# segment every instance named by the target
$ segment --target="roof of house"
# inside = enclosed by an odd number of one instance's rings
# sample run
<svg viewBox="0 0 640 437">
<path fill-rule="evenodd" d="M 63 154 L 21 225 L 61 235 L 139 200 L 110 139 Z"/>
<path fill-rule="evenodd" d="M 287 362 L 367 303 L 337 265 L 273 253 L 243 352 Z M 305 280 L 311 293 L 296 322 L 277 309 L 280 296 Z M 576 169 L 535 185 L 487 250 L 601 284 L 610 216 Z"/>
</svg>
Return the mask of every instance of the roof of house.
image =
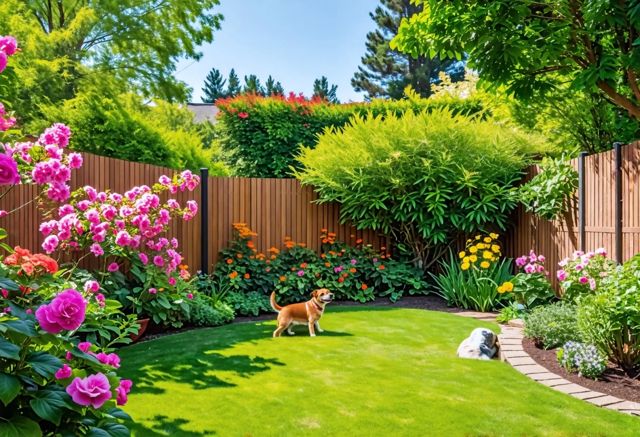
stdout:
<svg viewBox="0 0 640 437">
<path fill-rule="evenodd" d="M 194 116 L 194 121 L 198 123 L 208 121 L 212 123 L 216 123 L 216 117 L 220 110 L 213 104 L 205 103 L 188 103 L 187 108 L 193 112 Z"/>
</svg>

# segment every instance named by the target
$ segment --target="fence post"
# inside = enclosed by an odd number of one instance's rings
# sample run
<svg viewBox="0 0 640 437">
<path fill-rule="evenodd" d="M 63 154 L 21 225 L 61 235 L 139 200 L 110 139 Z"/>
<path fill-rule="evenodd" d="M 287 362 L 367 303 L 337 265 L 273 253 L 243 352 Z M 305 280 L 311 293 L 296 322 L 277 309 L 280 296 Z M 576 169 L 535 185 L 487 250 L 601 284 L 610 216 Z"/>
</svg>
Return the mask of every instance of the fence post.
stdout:
<svg viewBox="0 0 640 437">
<path fill-rule="evenodd" d="M 617 263 L 622 263 L 623 259 L 623 243 L 622 228 L 623 224 L 622 213 L 623 204 L 622 179 L 622 143 L 616 141 L 613 145 L 615 154 L 615 231 L 615 255 Z"/>
<path fill-rule="evenodd" d="M 578 214 L 579 236 L 579 250 L 585 251 L 586 241 L 585 214 L 585 171 L 584 167 L 585 163 L 585 157 L 587 156 L 587 152 L 582 152 L 579 154 L 578 165 L 579 182 L 578 189 Z"/>
<path fill-rule="evenodd" d="M 201 221 L 201 260 L 200 269 L 203 274 L 209 274 L 209 266 L 208 255 L 209 249 L 208 226 L 209 219 L 208 214 L 209 213 L 208 202 L 209 198 L 208 193 L 208 168 L 201 168 L 200 171 L 201 183 L 200 187 L 201 197 L 200 201 Z"/>
</svg>

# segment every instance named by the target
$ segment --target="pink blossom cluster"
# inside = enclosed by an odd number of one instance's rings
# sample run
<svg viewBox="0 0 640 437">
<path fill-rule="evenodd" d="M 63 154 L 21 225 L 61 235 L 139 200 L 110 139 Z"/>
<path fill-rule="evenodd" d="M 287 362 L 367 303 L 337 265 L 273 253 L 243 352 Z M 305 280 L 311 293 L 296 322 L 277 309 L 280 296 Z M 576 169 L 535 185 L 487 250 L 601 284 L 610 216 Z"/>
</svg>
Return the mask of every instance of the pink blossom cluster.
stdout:
<svg viewBox="0 0 640 437">
<path fill-rule="evenodd" d="M 537 255 L 532 249 L 528 255 L 524 255 L 516 259 L 516 266 L 524 271 L 524 273 L 529 274 L 539 273 L 540 274 L 549 275 L 544 266 L 546 259 L 543 255 Z"/>
<path fill-rule="evenodd" d="M 588 286 L 590 290 L 595 290 L 600 279 L 607 276 L 606 261 L 607 253 L 604 248 L 599 248 L 594 251 L 585 252 L 581 251 L 575 251 L 570 258 L 568 257 L 559 262 L 560 269 L 556 272 L 558 280 L 564 283 L 570 282 Z"/>
<path fill-rule="evenodd" d="M 72 202 L 62 205 L 58 210 L 58 218 L 43 222 L 40 227 L 40 231 L 45 237 L 42 247 L 49 254 L 60 248 L 87 249 L 95 256 L 121 255 L 131 259 L 136 255 L 144 265 L 151 264 L 164 270 L 168 276 L 176 271 L 182 260 L 182 255 L 177 251 L 179 244 L 176 238 L 169 239 L 163 236 L 173 217 L 180 217 L 186 221 L 194 217 L 198 210 L 196 201 L 187 201 L 185 207 L 181 207 L 177 200 L 172 198 L 163 203 L 159 195 L 164 191 L 175 192 L 195 189 L 199 183 L 200 178 L 187 170 L 172 178 L 163 175 L 153 188 L 145 185 L 135 187 L 123 194 L 108 192 L 99 192 L 91 186 L 85 186 L 74 193 Z M 119 264 L 114 262 L 107 267 L 110 272 L 118 271 Z"/>
<path fill-rule="evenodd" d="M 14 55 L 17 52 L 18 48 L 17 42 L 15 38 L 11 36 L 0 36 L 0 74 L 4 71 L 7 65 L 9 57 Z"/>
<path fill-rule="evenodd" d="M 6 131 L 15 125 L 16 121 L 15 117 L 8 115 L 4 106 L 1 102 L 0 104 L 0 132 L 2 131 Z"/>
</svg>

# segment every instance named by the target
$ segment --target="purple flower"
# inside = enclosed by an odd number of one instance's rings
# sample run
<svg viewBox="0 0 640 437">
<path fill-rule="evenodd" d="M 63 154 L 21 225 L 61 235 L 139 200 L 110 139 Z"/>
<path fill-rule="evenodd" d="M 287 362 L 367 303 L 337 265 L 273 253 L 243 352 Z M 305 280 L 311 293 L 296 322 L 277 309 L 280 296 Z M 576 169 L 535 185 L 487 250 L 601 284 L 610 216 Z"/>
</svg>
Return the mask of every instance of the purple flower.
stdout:
<svg viewBox="0 0 640 437">
<path fill-rule="evenodd" d="M 69 365 L 65 363 L 55 374 L 55 378 L 59 380 L 61 379 L 65 379 L 69 378 L 72 374 L 72 369 Z"/>
<path fill-rule="evenodd" d="M 128 399 L 127 395 L 130 391 L 133 384 L 132 380 L 125 379 L 121 379 L 119 386 L 116 390 L 117 394 L 116 402 L 117 400 L 117 405 L 121 406 L 126 404 Z"/>
<path fill-rule="evenodd" d="M 337 266 L 339 267 L 335 267 L 334 270 L 335 273 L 339 273 L 343 271 L 343 267 L 341 266 Z"/>
<path fill-rule="evenodd" d="M 557 276 L 558 280 L 563 281 L 565 281 L 567 277 L 567 275 L 566 271 L 561 269 L 557 271 Z"/>
<path fill-rule="evenodd" d="M 305 273 L 304 270 L 299 270 L 297 273 L 298 276 L 300 277 L 304 276 Z"/>
<path fill-rule="evenodd" d="M 162 267 L 164 264 L 164 260 L 161 256 L 157 255 L 153 257 L 153 263 L 158 267 Z"/>
<path fill-rule="evenodd" d="M 352 264 L 350 265 L 355 265 L 357 264 L 357 260 L 355 259 L 351 259 L 350 263 Z"/>
<path fill-rule="evenodd" d="M 527 264 L 528 259 L 526 256 L 522 256 L 516 259 L 516 263 L 517 267 L 521 267 L 520 268 Z"/>
<path fill-rule="evenodd" d="M 530 274 L 535 273 L 536 269 L 534 265 L 530 264 L 527 264 L 524 268 L 525 273 Z"/>
<path fill-rule="evenodd" d="M 0 154 L 0 185 L 12 185 L 20 182 L 20 177 L 18 172 L 17 163 L 12 157 L 5 154 Z"/>
<path fill-rule="evenodd" d="M 80 378 L 76 377 L 66 389 L 66 391 L 71 397 L 76 404 L 84 406 L 91 406 L 96 409 L 102 407 L 112 396 L 110 384 L 106 376 L 102 373 L 98 373 L 84 378 Z"/>
<path fill-rule="evenodd" d="M 36 317 L 41 327 L 46 331 L 52 334 L 56 334 L 64 330 L 72 331 L 78 328 L 83 323 L 87 304 L 80 293 L 72 289 L 67 289 L 55 297 L 49 304 L 40 306 L 36 312 Z"/>
<path fill-rule="evenodd" d="M 95 293 L 95 292 L 99 291 L 100 287 L 99 283 L 94 280 L 90 280 L 84 283 L 84 290 L 87 292 Z"/>
<path fill-rule="evenodd" d="M 107 354 L 103 352 L 98 353 L 94 356 L 102 363 L 111 366 L 115 368 L 119 368 L 120 366 L 120 358 L 117 354 L 113 353 Z"/>
</svg>

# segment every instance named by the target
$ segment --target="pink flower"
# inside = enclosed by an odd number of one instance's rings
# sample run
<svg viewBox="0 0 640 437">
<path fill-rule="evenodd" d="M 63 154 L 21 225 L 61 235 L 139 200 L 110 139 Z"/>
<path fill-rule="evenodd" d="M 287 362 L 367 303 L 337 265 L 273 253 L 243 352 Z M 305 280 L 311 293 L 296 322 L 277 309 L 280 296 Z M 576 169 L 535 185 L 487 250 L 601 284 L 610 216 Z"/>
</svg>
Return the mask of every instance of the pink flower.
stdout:
<svg viewBox="0 0 640 437">
<path fill-rule="evenodd" d="M 149 294 L 155 294 L 153 295 L 157 294 L 157 289 L 155 288 L 149 288 L 149 291 L 148 289 Z"/>
<path fill-rule="evenodd" d="M 527 264 L 528 260 L 529 259 L 525 256 L 521 256 L 516 259 L 516 266 L 520 268 Z"/>
<path fill-rule="evenodd" d="M 582 276 L 579 278 L 579 282 L 582 284 L 586 284 L 588 282 L 588 278 L 584 276 Z"/>
<path fill-rule="evenodd" d="M 116 354 L 114 353 L 106 354 L 103 352 L 101 352 L 95 355 L 96 357 L 101 363 L 106 364 L 115 368 L 119 368 L 120 366 L 120 357 Z"/>
<path fill-rule="evenodd" d="M 95 298 L 98 303 L 100 307 L 104 307 L 105 305 L 106 304 L 104 295 L 101 293 L 97 293 L 96 295 L 95 293 Z"/>
<path fill-rule="evenodd" d="M 94 280 L 90 280 L 84 283 L 84 291 L 94 293 L 99 291 L 100 287 L 99 283 Z"/>
<path fill-rule="evenodd" d="M 0 51 L 4 52 L 7 56 L 11 56 L 15 54 L 17 50 L 17 43 L 16 39 L 12 36 L 4 36 L 0 38 Z"/>
<path fill-rule="evenodd" d="M 118 406 L 122 406 L 126 404 L 128 400 L 127 394 L 129 393 L 133 384 L 131 380 L 126 379 L 122 379 L 119 385 L 116 390 L 117 396 L 116 401 Z"/>
<path fill-rule="evenodd" d="M 68 145 L 71 132 L 69 128 L 65 125 L 60 123 L 56 123 L 45 130 L 38 140 L 40 144 L 46 145 L 50 145 L 54 144 L 62 148 L 66 147 Z"/>
<path fill-rule="evenodd" d="M 0 210 L 0 218 L 2 218 L 8 215 L 8 212 L 5 210 Z"/>
<path fill-rule="evenodd" d="M 162 267 L 164 264 L 164 260 L 161 256 L 157 255 L 153 257 L 153 263 L 158 267 Z"/>
<path fill-rule="evenodd" d="M 525 273 L 530 274 L 535 273 L 536 269 L 534 265 L 530 264 L 527 264 L 524 268 Z"/>
<path fill-rule="evenodd" d="M 71 361 L 73 358 L 72 352 L 68 351 L 65 353 L 65 357 L 67 361 Z"/>
<path fill-rule="evenodd" d="M 243 111 L 238 113 L 238 117 L 242 119 L 245 119 L 249 117 L 249 114 L 248 113 Z"/>
<path fill-rule="evenodd" d="M 189 293 L 185 296 L 189 299 L 193 299 L 193 297 L 194 297 L 192 293 Z"/>
<path fill-rule="evenodd" d="M 175 286 L 177 282 L 175 278 L 174 277 L 170 277 L 168 280 L 168 281 L 171 286 Z"/>
<path fill-rule="evenodd" d="M 300 277 L 304 276 L 304 272 L 305 274 L 304 270 L 299 270 L 297 273 L 298 276 Z"/>
<path fill-rule="evenodd" d="M 138 255 L 140 260 L 141 261 L 143 265 L 147 265 L 149 260 L 147 255 L 144 253 L 140 252 Z"/>
<path fill-rule="evenodd" d="M 8 61 L 8 57 L 5 52 L 1 51 L 0 52 L 0 73 L 2 73 L 5 69 L 7 65 Z M 1 120 L 3 120 L 1 116 L 0 119 Z"/>
<path fill-rule="evenodd" d="M 559 281 L 565 281 L 567 277 L 567 275 L 566 271 L 561 269 L 557 271 L 557 277 Z"/>
<path fill-rule="evenodd" d="M 36 312 L 36 317 L 41 327 L 46 331 L 52 334 L 56 334 L 64 330 L 72 331 L 78 328 L 83 322 L 85 318 L 86 303 L 81 294 L 75 290 L 68 289 L 57 295 L 49 304 L 40 306 Z"/>
<path fill-rule="evenodd" d="M 69 378 L 72 374 L 72 369 L 69 365 L 65 363 L 55 374 L 55 378 L 59 380 L 61 379 L 65 379 Z"/>
<path fill-rule="evenodd" d="M 350 263 L 352 264 L 350 265 L 355 265 L 357 264 L 357 260 L 355 259 L 351 259 Z"/>
<path fill-rule="evenodd" d="M 590 278 L 589 281 L 589 285 L 591 290 L 595 290 L 597 285 L 595 280 L 594 278 Z"/>
<path fill-rule="evenodd" d="M 599 248 L 595 250 L 595 254 L 602 256 L 607 256 L 607 252 L 605 248 Z"/>
<path fill-rule="evenodd" d="M 10 156 L 0 153 L 0 185 L 11 185 L 16 184 L 20 182 L 20 177 L 19 175 L 16 161 Z"/>
<path fill-rule="evenodd" d="M 78 345 L 78 349 L 85 353 L 87 353 L 90 349 L 92 345 L 90 342 L 80 342 Z"/>
<path fill-rule="evenodd" d="M 190 201 L 187 201 L 187 207 L 189 211 L 190 212 L 194 215 L 196 214 L 198 210 L 198 203 L 192 200 L 188 200 Z"/>
<path fill-rule="evenodd" d="M 110 384 L 106 376 L 102 373 L 98 373 L 84 378 L 80 378 L 76 377 L 66 389 L 66 391 L 71 397 L 76 404 L 84 406 L 91 406 L 96 409 L 102 407 L 112 396 Z"/>
<path fill-rule="evenodd" d="M 68 155 L 68 159 L 69 167 L 72 169 L 77 169 L 81 167 L 82 167 L 83 161 L 82 155 L 78 153 L 73 152 Z"/>
<path fill-rule="evenodd" d="M 104 251 L 100 245 L 101 244 L 95 243 L 90 246 L 90 250 L 93 255 L 97 257 L 100 256 L 104 255 Z"/>
<path fill-rule="evenodd" d="M 108 271 L 112 273 L 117 271 L 119 270 L 119 266 L 116 262 L 111 262 L 107 268 Z"/>
<path fill-rule="evenodd" d="M 576 271 L 580 271 L 584 269 L 584 265 L 580 264 L 578 264 L 575 267 L 575 269 Z"/>
<path fill-rule="evenodd" d="M 125 247 L 129 245 L 131 240 L 131 237 L 127 231 L 119 231 L 116 236 L 115 242 L 120 246 L 121 246 Z"/>
<path fill-rule="evenodd" d="M 543 263 L 545 262 L 546 258 L 545 259 L 544 255 L 539 255 L 538 258 L 538 262 Z"/>
</svg>

